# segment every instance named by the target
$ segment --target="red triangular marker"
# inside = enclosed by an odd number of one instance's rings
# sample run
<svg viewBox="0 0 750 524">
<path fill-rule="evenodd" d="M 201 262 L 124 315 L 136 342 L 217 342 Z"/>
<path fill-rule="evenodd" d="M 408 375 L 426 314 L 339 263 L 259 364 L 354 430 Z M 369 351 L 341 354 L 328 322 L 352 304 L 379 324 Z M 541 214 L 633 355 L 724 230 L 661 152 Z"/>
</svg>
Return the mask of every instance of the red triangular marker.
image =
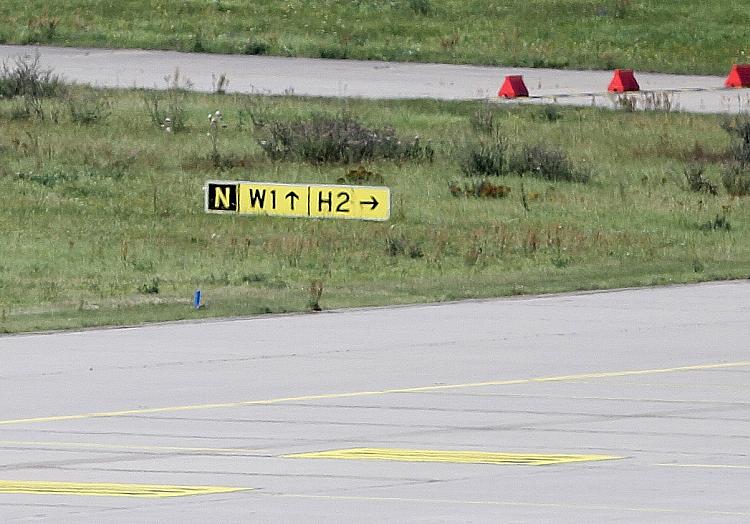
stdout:
<svg viewBox="0 0 750 524">
<path fill-rule="evenodd" d="M 608 87 L 608 92 L 618 93 L 632 91 L 639 91 L 640 88 L 631 69 L 615 69 L 613 78 Z"/>
<path fill-rule="evenodd" d="M 750 87 L 750 64 L 734 64 L 725 82 L 725 87 L 735 88 L 744 87 Z"/>
<path fill-rule="evenodd" d="M 521 75 L 509 75 L 511 76 L 506 76 L 503 84 L 498 93 L 498 96 L 507 98 L 526 97 L 530 96 Z"/>
</svg>

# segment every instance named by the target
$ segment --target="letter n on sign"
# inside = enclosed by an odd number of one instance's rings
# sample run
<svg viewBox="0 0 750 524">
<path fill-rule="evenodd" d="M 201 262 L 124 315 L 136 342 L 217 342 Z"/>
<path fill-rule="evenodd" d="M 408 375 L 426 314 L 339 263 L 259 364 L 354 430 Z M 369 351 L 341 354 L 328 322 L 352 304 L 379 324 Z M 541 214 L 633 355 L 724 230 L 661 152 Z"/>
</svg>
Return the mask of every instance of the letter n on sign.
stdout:
<svg viewBox="0 0 750 524">
<path fill-rule="evenodd" d="M 237 190 L 237 183 L 217 182 L 208 182 L 205 193 L 206 197 L 205 206 L 206 212 L 217 213 L 235 213 L 238 211 Z"/>
</svg>

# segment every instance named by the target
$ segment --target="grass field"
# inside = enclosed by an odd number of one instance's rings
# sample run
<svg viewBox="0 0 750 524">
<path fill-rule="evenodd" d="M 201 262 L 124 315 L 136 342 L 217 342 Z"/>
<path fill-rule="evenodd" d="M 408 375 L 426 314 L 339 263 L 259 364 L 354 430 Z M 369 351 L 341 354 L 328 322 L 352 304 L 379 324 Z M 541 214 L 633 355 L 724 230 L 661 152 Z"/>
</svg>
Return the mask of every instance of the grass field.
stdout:
<svg viewBox="0 0 750 524">
<path fill-rule="evenodd" d="M 661 72 L 726 74 L 732 64 L 750 61 L 750 12 L 743 3 L 714 0 L 684 0 L 669 2 L 654 0 L 511 0 L 507 1 L 409 0 L 304 1 L 180 0 L 102 2 L 98 0 L 3 0 L 0 4 L 0 42 L 29 44 L 34 43 L 79 46 L 153 48 L 208 52 L 481 64 L 515 66 L 611 69 L 619 66 Z"/>
<path fill-rule="evenodd" d="M 750 208 L 747 198 L 730 197 L 720 182 L 721 162 L 726 159 L 731 137 L 721 129 L 719 117 L 670 113 L 635 113 L 541 107 L 508 108 L 472 102 L 398 101 L 385 102 L 188 94 L 175 89 L 163 93 L 90 91 L 75 87 L 46 98 L 13 98 L 0 101 L 0 329 L 5 332 L 175 319 L 337 308 L 698 281 L 750 277 Z M 271 159 L 260 144 L 271 139 L 273 126 L 293 121 L 308 122 L 316 115 L 354 119 L 373 131 L 392 127 L 404 144 L 429 144 L 435 158 L 405 156 L 394 160 L 366 159 L 362 166 L 393 190 L 393 216 L 385 223 L 208 215 L 203 212 L 203 184 L 209 179 L 334 183 L 360 163 Z M 461 161 L 471 152 L 502 143 L 515 152 L 534 145 L 567 153 L 570 165 L 591 177 L 587 183 L 542 179 L 531 172 L 482 178 L 462 174 Z M 470 186 L 479 179 L 505 188 L 503 199 L 452 195 L 449 188 Z M 174 118 L 169 132 L 146 110 L 157 100 Z M 689 190 L 684 170 L 699 161 L 705 165 L 701 186 Z M 202 289 L 208 306 L 197 311 L 189 306 L 196 288 Z M 206 114 L 223 111 L 222 124 L 211 127 Z"/>
</svg>

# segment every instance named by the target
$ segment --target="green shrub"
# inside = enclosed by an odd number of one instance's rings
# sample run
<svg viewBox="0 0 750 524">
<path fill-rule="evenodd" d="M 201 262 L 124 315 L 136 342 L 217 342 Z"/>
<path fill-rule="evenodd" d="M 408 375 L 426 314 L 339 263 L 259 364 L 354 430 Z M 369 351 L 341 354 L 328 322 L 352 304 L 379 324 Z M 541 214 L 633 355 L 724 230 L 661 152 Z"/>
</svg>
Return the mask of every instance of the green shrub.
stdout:
<svg viewBox="0 0 750 524">
<path fill-rule="evenodd" d="M 734 196 L 745 196 L 750 194 L 750 169 L 739 163 L 734 163 L 725 166 L 722 175 L 722 182 L 729 195 Z"/>
<path fill-rule="evenodd" d="M 715 219 L 702 224 L 698 227 L 703 231 L 731 231 L 731 225 L 726 216 L 722 215 L 716 215 Z"/>
<path fill-rule="evenodd" d="M 564 152 L 540 145 L 524 146 L 510 160 L 510 171 L 523 175 L 527 174 L 541 179 L 553 181 L 565 181 L 587 183 L 590 179 L 590 174 L 585 170 L 574 167 Z"/>
<path fill-rule="evenodd" d="M 703 175 L 704 169 L 703 165 L 692 165 L 690 166 L 686 166 L 684 170 L 684 175 L 688 184 L 688 188 L 693 192 L 697 192 L 708 193 L 712 195 L 718 195 L 718 190 L 717 185 L 713 183 Z"/>
<path fill-rule="evenodd" d="M 319 57 L 323 59 L 346 59 L 348 56 L 348 50 L 346 46 L 334 45 L 330 45 L 328 46 L 324 46 L 319 49 L 318 52 Z"/>
<path fill-rule="evenodd" d="M 363 166 L 359 165 L 357 169 L 350 170 L 343 176 L 337 179 L 337 184 L 358 185 L 371 185 L 375 184 L 380 185 L 384 184 L 384 177 L 380 174 L 368 170 Z"/>
<path fill-rule="evenodd" d="M 16 173 L 16 178 L 20 180 L 25 180 L 47 187 L 54 187 L 60 184 L 74 181 L 78 179 L 79 173 L 62 167 L 54 166 L 53 167 L 43 168 L 39 171 L 20 172 Z"/>
<path fill-rule="evenodd" d="M 142 92 L 142 98 L 147 115 L 154 125 L 168 132 L 177 132 L 185 129 L 186 111 L 186 102 L 188 91 L 192 86 L 190 80 L 182 80 L 178 69 L 174 74 L 165 76 L 166 89 L 162 91 L 146 91 Z"/>
<path fill-rule="evenodd" d="M 138 291 L 143 294 L 159 294 L 160 290 L 160 280 L 158 277 L 154 277 L 149 281 L 143 284 L 139 287 Z"/>
<path fill-rule="evenodd" d="M 269 137 L 259 141 L 261 148 L 273 160 L 292 160 L 309 162 L 313 164 L 336 163 L 358 163 L 378 159 L 401 161 L 433 161 L 434 151 L 430 143 L 422 144 L 418 136 L 411 140 L 401 139 L 397 137 L 393 128 L 373 129 L 368 128 L 354 118 L 345 115 L 339 116 L 322 115 L 318 114 L 308 119 L 300 119 L 289 122 L 270 122 L 265 126 Z"/>
<path fill-rule="evenodd" d="M 408 4 L 410 8 L 414 13 L 425 16 L 430 15 L 434 10 L 431 0 L 408 0 Z"/>
<path fill-rule="evenodd" d="M 462 184 L 455 182 L 449 183 L 449 190 L 453 196 L 459 197 L 461 196 L 481 198 L 503 198 L 509 195 L 511 191 L 510 187 L 503 185 L 496 184 L 486 180 L 476 180 Z"/>
<path fill-rule="evenodd" d="M 557 106 L 551 105 L 545 105 L 536 112 L 531 115 L 534 120 L 539 120 L 549 122 L 555 122 L 561 118 L 562 118 L 562 114 Z"/>
<path fill-rule="evenodd" d="M 721 126 L 729 135 L 735 139 L 731 145 L 727 153 L 727 157 L 733 162 L 741 164 L 744 166 L 750 165 L 750 116 L 744 115 L 739 115 L 724 121 Z"/>
<path fill-rule="evenodd" d="M 746 115 L 738 115 L 722 122 L 721 127 L 732 136 L 740 139 L 742 143 L 750 145 L 750 116 Z"/>
<path fill-rule="evenodd" d="M 507 161 L 508 149 L 506 144 L 502 140 L 498 140 L 492 143 L 481 143 L 477 146 L 470 146 L 464 154 L 463 160 L 461 164 L 461 170 L 465 176 L 478 176 L 482 177 L 491 176 L 501 176 L 507 174 Z"/>
<path fill-rule="evenodd" d="M 270 46 L 266 43 L 262 41 L 256 40 L 249 40 L 244 46 L 242 50 L 243 54 L 250 55 L 266 55 L 270 50 Z"/>
<path fill-rule="evenodd" d="M 93 124 L 105 121 L 111 113 L 111 105 L 107 97 L 99 92 L 91 90 L 75 96 L 69 96 L 66 101 L 70 116 L 72 122 L 81 125 Z"/>
<path fill-rule="evenodd" d="M 16 57 L 13 63 L 3 62 L 0 72 L 0 98 L 6 98 L 25 97 L 35 99 L 55 97 L 63 95 L 66 91 L 66 87 L 59 76 L 53 73 L 51 69 L 42 68 L 39 61 L 41 57 L 37 54 L 33 56 L 27 55 Z"/>
<path fill-rule="evenodd" d="M 487 134 L 491 134 L 496 132 L 495 113 L 489 102 L 483 102 L 476 111 L 471 114 L 469 121 L 472 128 L 476 131 Z"/>
</svg>

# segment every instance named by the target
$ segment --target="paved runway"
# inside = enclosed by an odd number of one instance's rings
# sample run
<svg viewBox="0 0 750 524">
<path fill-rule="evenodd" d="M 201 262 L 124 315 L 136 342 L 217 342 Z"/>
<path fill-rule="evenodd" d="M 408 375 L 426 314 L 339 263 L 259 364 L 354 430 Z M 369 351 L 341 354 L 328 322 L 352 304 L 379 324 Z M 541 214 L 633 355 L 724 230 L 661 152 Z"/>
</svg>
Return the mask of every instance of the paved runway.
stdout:
<svg viewBox="0 0 750 524">
<path fill-rule="evenodd" d="M 183 79 L 190 79 L 195 90 L 212 92 L 214 78 L 225 73 L 230 81 L 227 91 L 335 97 L 393 98 L 430 98 L 451 100 L 482 99 L 488 98 L 503 103 L 552 103 L 608 107 L 616 106 L 618 98 L 606 94 L 612 71 L 583 71 L 383 62 L 374 61 L 332 60 L 232 55 L 215 55 L 161 51 L 88 49 L 20 46 L 0 46 L 0 60 L 10 60 L 22 54 L 32 54 L 38 48 L 43 63 L 72 81 L 104 87 L 129 87 L 161 88 L 165 86 L 164 77 L 179 70 Z M 642 89 L 653 92 L 630 95 L 638 109 L 670 106 L 670 110 L 710 113 L 734 113 L 750 111 L 750 89 L 723 89 L 724 77 L 635 73 Z M 506 102 L 497 99 L 497 93 L 505 75 L 523 75 L 532 98 Z M 665 100 L 663 90 L 672 91 Z"/>
<path fill-rule="evenodd" d="M 750 518 L 750 342 L 750 281 L 584 294 L 536 297 L 196 323 L 179 323 L 126 329 L 0 337 L 0 520 L 6 522 L 33 520 L 107 522 L 747 522 Z"/>
</svg>

